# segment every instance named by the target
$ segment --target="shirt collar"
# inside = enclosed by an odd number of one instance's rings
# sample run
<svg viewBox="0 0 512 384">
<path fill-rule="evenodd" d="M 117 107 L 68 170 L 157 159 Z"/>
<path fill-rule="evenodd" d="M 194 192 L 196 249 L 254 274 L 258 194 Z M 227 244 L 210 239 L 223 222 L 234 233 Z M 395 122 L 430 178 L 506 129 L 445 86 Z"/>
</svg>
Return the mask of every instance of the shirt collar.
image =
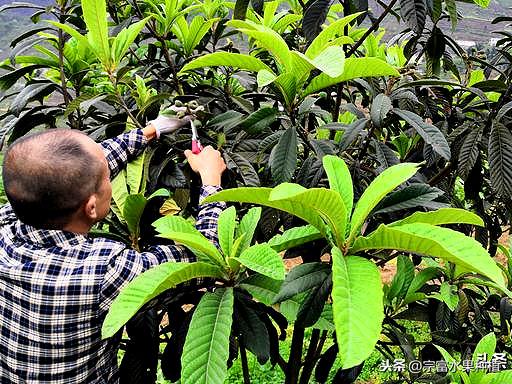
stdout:
<svg viewBox="0 0 512 384">
<path fill-rule="evenodd" d="M 60 230 L 38 229 L 32 226 L 25 224 L 18 220 L 15 225 L 17 238 L 28 241 L 35 244 L 49 246 L 57 246 L 63 248 L 68 248 L 73 247 L 87 240 L 87 236 L 71 232 Z"/>
</svg>

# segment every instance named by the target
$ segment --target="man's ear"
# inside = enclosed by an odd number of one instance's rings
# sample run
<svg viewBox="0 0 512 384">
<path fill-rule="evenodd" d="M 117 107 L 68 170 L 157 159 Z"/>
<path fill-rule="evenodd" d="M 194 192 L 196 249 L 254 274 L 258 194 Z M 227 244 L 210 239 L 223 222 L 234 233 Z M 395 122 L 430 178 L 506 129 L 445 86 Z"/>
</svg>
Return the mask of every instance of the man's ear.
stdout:
<svg viewBox="0 0 512 384">
<path fill-rule="evenodd" d="M 98 218 L 97 205 L 97 199 L 95 194 L 92 194 L 86 201 L 84 205 L 84 213 L 87 218 L 93 221 L 94 221 Z"/>
</svg>

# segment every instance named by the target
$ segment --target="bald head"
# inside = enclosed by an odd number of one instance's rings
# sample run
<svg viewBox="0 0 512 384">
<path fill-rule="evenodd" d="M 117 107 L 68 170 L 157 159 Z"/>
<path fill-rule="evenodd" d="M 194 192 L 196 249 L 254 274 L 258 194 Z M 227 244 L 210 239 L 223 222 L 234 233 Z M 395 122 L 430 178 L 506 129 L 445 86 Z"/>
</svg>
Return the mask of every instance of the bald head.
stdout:
<svg viewBox="0 0 512 384">
<path fill-rule="evenodd" d="M 8 149 L 4 157 L 3 170 L 3 179 L 5 192 L 18 218 L 23 222 L 38 228 L 55 229 L 62 229 L 85 200 L 97 190 L 103 174 L 103 166 L 98 156 L 99 146 L 84 134 L 78 131 L 63 129 L 55 129 L 24 137 L 14 142 Z"/>
</svg>

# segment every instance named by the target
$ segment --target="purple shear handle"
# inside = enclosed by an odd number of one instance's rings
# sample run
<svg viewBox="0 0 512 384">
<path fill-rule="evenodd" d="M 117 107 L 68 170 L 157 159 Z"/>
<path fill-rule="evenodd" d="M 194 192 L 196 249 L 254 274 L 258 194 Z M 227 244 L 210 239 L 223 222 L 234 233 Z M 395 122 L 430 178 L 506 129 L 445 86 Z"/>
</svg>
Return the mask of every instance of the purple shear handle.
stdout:
<svg viewBox="0 0 512 384">
<path fill-rule="evenodd" d="M 190 120 L 190 123 L 192 131 L 192 153 L 195 154 L 199 154 L 203 149 L 203 148 L 198 138 L 197 130 L 193 122 L 193 120 Z"/>
</svg>

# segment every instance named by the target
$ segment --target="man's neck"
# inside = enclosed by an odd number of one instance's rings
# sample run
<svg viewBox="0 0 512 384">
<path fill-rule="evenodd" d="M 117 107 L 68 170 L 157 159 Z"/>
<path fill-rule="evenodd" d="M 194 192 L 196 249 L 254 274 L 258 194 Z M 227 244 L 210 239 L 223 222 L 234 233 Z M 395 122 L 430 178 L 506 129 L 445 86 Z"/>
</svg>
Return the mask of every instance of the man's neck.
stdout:
<svg viewBox="0 0 512 384">
<path fill-rule="evenodd" d="M 87 223 L 80 221 L 72 221 L 64 226 L 62 229 L 65 231 L 71 232 L 84 235 L 88 233 L 91 227 L 91 225 Z"/>
</svg>

